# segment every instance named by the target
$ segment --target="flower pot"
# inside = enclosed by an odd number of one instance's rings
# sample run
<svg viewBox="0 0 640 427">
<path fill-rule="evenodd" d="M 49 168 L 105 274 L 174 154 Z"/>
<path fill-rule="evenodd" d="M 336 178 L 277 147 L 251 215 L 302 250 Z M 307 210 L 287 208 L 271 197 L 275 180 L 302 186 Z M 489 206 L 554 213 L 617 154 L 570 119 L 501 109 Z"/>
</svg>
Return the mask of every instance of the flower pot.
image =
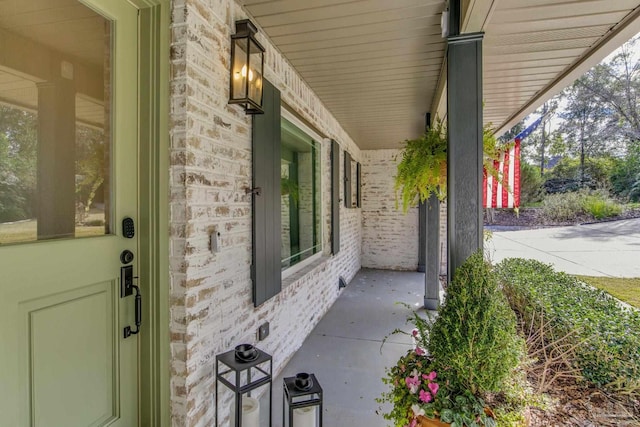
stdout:
<svg viewBox="0 0 640 427">
<path fill-rule="evenodd" d="M 418 422 L 418 427 L 449 427 L 451 424 L 443 422 L 438 418 L 433 419 L 425 417 L 420 415 L 419 414 L 417 418 Z M 484 411 L 487 416 L 495 419 L 495 415 L 491 409 L 485 406 Z"/>
<path fill-rule="evenodd" d="M 445 423 L 440 421 L 438 418 L 434 419 L 429 418 L 419 415 L 417 418 L 419 423 L 418 426 L 421 427 L 449 427 L 450 425 L 449 423 Z"/>
</svg>

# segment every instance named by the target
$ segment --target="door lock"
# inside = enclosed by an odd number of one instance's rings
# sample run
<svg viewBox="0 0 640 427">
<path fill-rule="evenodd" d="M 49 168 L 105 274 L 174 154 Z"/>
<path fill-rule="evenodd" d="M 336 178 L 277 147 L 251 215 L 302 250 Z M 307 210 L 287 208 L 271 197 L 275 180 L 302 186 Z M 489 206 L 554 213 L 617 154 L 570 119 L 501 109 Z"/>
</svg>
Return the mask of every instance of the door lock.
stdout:
<svg viewBox="0 0 640 427">
<path fill-rule="evenodd" d="M 135 228 L 134 221 L 133 219 L 129 217 L 125 217 L 122 221 L 122 232 L 124 237 L 129 239 L 134 237 L 135 235 Z"/>
<path fill-rule="evenodd" d="M 134 258 L 134 254 L 129 250 L 124 250 L 120 255 L 120 259 L 123 265 L 124 264 L 128 264 L 132 262 Z"/>
<path fill-rule="evenodd" d="M 134 286 L 133 281 L 134 280 L 133 273 L 133 265 L 129 265 L 121 267 L 121 298 L 123 298 L 133 294 L 133 290 Z"/>
</svg>

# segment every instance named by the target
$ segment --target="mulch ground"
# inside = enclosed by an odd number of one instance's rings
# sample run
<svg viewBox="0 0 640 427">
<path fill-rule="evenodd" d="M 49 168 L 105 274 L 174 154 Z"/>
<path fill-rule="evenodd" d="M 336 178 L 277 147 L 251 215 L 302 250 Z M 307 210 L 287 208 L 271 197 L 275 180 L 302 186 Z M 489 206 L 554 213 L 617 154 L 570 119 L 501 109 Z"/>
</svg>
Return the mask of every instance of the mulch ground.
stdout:
<svg viewBox="0 0 640 427">
<path fill-rule="evenodd" d="M 546 393 L 549 397 L 549 403 L 544 409 L 530 408 L 528 426 L 535 427 L 635 427 L 640 426 L 640 401 L 629 397 L 609 395 L 600 390 L 593 387 L 585 387 L 578 384 L 574 381 L 565 381 L 557 384 Z"/>
<path fill-rule="evenodd" d="M 640 218 L 640 208 L 628 209 L 619 216 L 608 218 L 604 220 L 597 220 L 590 216 L 586 215 L 582 215 L 570 222 L 551 222 L 544 218 L 541 208 L 520 208 L 519 215 L 510 209 L 485 209 L 484 218 L 484 225 L 487 226 L 533 228 L 556 226 L 563 226 L 599 222 L 613 221 L 634 218 Z"/>
</svg>

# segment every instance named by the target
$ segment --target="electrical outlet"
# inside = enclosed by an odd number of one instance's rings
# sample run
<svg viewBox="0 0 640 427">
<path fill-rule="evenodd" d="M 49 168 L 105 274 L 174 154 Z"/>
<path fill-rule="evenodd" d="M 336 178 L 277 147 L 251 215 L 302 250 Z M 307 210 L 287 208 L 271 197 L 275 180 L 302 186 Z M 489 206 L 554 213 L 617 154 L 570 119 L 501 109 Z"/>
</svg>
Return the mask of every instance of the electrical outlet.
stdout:
<svg viewBox="0 0 640 427">
<path fill-rule="evenodd" d="M 258 333 L 258 340 L 261 341 L 267 338 L 269 334 L 269 322 L 266 322 L 259 326 Z"/>
</svg>

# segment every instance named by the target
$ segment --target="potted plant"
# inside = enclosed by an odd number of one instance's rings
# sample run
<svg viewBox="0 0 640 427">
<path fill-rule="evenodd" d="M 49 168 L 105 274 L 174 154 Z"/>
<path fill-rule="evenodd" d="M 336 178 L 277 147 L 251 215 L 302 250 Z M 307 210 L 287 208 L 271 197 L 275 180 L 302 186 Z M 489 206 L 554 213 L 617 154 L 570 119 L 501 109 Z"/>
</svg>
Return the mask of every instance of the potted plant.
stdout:
<svg viewBox="0 0 640 427">
<path fill-rule="evenodd" d="M 516 319 L 497 283 L 489 263 L 484 260 L 482 253 L 478 251 L 457 269 L 454 279 L 447 289 L 447 298 L 438 310 L 435 320 L 424 318 L 414 311 L 409 319 L 415 327 L 412 334 L 415 344 L 387 373 L 383 381 L 391 387 L 378 401 L 391 404 L 393 408 L 382 416 L 394 422 L 394 427 L 421 427 L 447 425 L 454 427 L 495 427 L 496 423 L 493 412 L 486 406 L 485 397 L 499 393 L 507 386 L 523 355 L 524 343 L 516 332 Z"/>
<path fill-rule="evenodd" d="M 436 119 L 434 124 L 430 127 L 419 138 L 411 140 L 405 140 L 395 179 L 396 202 L 402 200 L 403 211 L 407 212 L 408 208 L 426 200 L 433 194 L 442 202 L 447 197 L 447 151 L 448 141 L 446 128 L 441 120 Z M 499 147 L 490 123 L 483 127 L 483 167 L 487 174 L 501 181 L 499 172 L 495 167 L 493 162 L 499 158 L 499 153 L 507 147 Z"/>
</svg>

